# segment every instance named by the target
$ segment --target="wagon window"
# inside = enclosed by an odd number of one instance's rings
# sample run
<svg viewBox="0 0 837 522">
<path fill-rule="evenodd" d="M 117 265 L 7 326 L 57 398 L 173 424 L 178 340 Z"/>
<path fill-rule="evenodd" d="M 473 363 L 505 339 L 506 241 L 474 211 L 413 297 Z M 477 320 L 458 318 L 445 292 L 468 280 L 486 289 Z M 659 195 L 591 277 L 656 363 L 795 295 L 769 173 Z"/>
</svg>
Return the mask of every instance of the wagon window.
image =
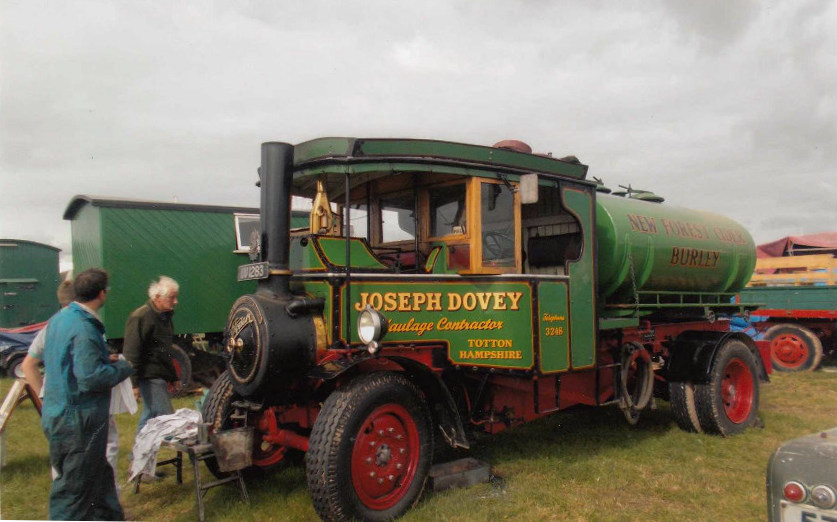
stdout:
<svg viewBox="0 0 837 522">
<path fill-rule="evenodd" d="M 236 248 L 235 253 L 248 253 L 250 250 L 251 239 L 254 233 L 257 236 L 259 232 L 259 214 L 235 214 Z"/>
<path fill-rule="evenodd" d="M 430 237 L 440 237 L 453 234 L 466 234 L 466 214 L 465 210 L 466 188 L 464 183 L 429 188 L 430 216 Z"/>
<path fill-rule="evenodd" d="M 482 258 L 483 266 L 507 267 L 515 266 L 514 203 L 514 194 L 506 185 L 490 183 L 482 183 L 481 188 L 481 216 Z"/>
<path fill-rule="evenodd" d="M 411 193 L 402 193 L 402 194 L 391 196 L 386 196 L 381 199 L 382 235 L 382 242 L 386 243 L 398 241 L 413 240 L 415 236 L 414 209 L 414 195 Z"/>
</svg>

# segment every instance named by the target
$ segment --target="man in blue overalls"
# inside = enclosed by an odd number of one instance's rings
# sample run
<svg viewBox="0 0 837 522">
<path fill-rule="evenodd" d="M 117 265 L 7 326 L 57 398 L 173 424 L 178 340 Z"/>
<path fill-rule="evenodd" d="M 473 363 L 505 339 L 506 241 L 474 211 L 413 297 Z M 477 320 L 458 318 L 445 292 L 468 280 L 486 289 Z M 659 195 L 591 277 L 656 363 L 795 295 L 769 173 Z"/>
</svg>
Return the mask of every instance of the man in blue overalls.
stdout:
<svg viewBox="0 0 837 522">
<path fill-rule="evenodd" d="M 49 441 L 51 466 L 59 473 L 51 485 L 49 515 L 52 520 L 123 520 L 124 516 L 115 488 L 113 471 L 106 459 L 109 407 L 112 387 L 133 373 L 128 361 L 110 359 L 104 338 L 104 327 L 97 314 L 107 299 L 108 275 L 103 269 L 91 269 L 78 274 L 74 282 L 76 300 L 50 319 L 44 350 L 45 386 L 42 419 L 42 427 Z"/>
</svg>

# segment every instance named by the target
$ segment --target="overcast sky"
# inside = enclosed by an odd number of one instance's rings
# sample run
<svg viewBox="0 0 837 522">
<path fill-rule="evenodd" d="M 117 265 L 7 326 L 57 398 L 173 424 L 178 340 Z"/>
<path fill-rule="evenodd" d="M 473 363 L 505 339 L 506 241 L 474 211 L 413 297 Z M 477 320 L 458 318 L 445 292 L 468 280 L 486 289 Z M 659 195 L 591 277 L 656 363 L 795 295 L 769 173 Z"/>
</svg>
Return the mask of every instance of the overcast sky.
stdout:
<svg viewBox="0 0 837 522">
<path fill-rule="evenodd" d="M 0 237 L 46 242 L 62 249 L 62 267 L 70 260 L 70 226 L 61 216 L 73 194 L 85 194 L 210 204 L 259 206 L 255 182 L 261 141 L 298 142 L 321 136 L 416 137 L 489 145 L 506 138 L 522 139 L 537 151 L 576 156 L 611 187 L 622 184 L 658 192 L 671 204 L 729 215 L 750 230 L 758 244 L 788 235 L 837 230 L 837 4 L 834 0 L 613 2 L 479 1 L 213 1 L 0 1 Z"/>
</svg>

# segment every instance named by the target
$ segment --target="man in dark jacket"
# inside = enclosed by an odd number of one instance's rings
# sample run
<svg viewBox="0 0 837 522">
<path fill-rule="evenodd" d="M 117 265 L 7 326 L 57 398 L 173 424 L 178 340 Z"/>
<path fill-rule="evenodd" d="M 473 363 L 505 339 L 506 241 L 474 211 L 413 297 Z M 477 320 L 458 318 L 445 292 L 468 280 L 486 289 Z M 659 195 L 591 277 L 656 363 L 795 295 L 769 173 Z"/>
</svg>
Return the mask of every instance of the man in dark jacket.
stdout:
<svg viewBox="0 0 837 522">
<path fill-rule="evenodd" d="M 49 441 L 50 462 L 57 475 L 51 486 L 48 517 L 53 520 L 124 520 L 124 515 L 116 493 L 113 470 L 106 460 L 106 454 L 111 388 L 131 374 L 132 370 L 128 362 L 110 358 L 104 338 L 104 327 L 97 314 L 107 299 L 108 274 L 100 269 L 91 269 L 78 274 L 74 282 L 76 300 L 56 314 L 49 322 L 44 348 L 45 386 L 42 414 L 42 427 Z"/>
<path fill-rule="evenodd" d="M 179 286 L 175 280 L 162 275 L 158 281 L 152 283 L 148 289 L 149 301 L 131 314 L 126 323 L 123 350 L 124 355 L 134 368 L 133 382 L 135 394 L 142 396 L 142 410 L 137 431 L 138 434 L 149 419 L 174 412 L 168 392 L 168 383 L 172 383 L 179 391 L 180 384 L 172 359 L 173 328 L 172 317 L 174 309 L 178 303 Z"/>
</svg>

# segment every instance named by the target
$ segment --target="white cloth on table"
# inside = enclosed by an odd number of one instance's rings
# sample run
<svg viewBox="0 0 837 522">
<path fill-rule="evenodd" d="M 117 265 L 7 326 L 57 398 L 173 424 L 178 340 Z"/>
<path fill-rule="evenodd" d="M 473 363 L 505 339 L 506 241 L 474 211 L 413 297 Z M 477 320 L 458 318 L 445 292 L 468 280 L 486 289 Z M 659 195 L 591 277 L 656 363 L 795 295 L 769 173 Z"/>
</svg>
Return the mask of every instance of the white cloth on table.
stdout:
<svg viewBox="0 0 837 522">
<path fill-rule="evenodd" d="M 198 425 L 202 421 L 200 412 L 186 408 L 180 408 L 172 414 L 160 416 L 150 419 L 136 436 L 132 452 L 133 458 L 129 472 L 129 481 L 133 480 L 142 473 L 154 476 L 156 470 L 157 454 L 163 440 L 173 438 L 182 439 L 197 435 Z"/>
</svg>

